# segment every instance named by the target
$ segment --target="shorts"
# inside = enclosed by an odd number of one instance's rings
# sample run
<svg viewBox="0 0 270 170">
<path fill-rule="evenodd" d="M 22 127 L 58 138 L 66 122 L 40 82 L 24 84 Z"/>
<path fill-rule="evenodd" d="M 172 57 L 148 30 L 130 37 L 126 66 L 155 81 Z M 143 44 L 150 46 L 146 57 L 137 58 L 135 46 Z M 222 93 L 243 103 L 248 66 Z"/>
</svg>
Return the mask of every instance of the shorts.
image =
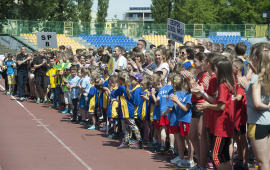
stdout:
<svg viewBox="0 0 270 170">
<path fill-rule="evenodd" d="M 238 135 L 245 134 L 246 134 L 246 125 L 236 125 L 235 130 L 234 128 L 234 133 Z"/>
<path fill-rule="evenodd" d="M 162 126 L 158 123 L 161 121 L 154 119 L 153 122 L 155 129 L 158 129 Z"/>
<path fill-rule="evenodd" d="M 188 136 L 190 125 L 190 123 L 183 122 L 179 122 L 180 126 L 180 129 L 179 127 L 181 137 Z"/>
<path fill-rule="evenodd" d="M 179 126 L 168 126 L 168 132 L 169 134 L 173 134 L 180 133 L 180 129 Z"/>
<path fill-rule="evenodd" d="M 168 116 L 163 116 L 165 117 L 161 116 L 160 115 L 160 120 L 159 124 L 162 126 L 168 126 L 169 124 Z"/>
<path fill-rule="evenodd" d="M 41 91 L 41 89 L 44 91 L 46 91 L 48 86 L 47 80 L 49 79 L 45 76 L 36 75 L 35 78 L 36 85 L 36 89 L 37 91 Z"/>
<path fill-rule="evenodd" d="M 83 95 L 82 94 L 81 99 L 79 102 L 79 107 L 83 109 L 87 108 L 86 107 L 85 100 L 85 96 Z"/>
<path fill-rule="evenodd" d="M 270 125 L 266 125 L 254 124 L 248 124 L 248 135 L 249 139 L 254 140 L 258 140 L 263 139 L 269 135 L 270 133 Z"/>
<path fill-rule="evenodd" d="M 35 77 L 34 74 L 29 71 L 28 72 L 28 78 L 34 78 Z"/>
<path fill-rule="evenodd" d="M 216 166 L 220 165 L 220 164 L 231 160 L 230 159 L 229 147 L 231 143 L 231 138 L 229 137 L 220 137 L 214 136 L 211 148 L 212 152 L 211 156 L 212 160 L 215 165 Z"/>
<path fill-rule="evenodd" d="M 65 104 L 72 104 L 72 101 L 70 96 L 70 92 L 64 92 L 64 98 Z"/>
<path fill-rule="evenodd" d="M 11 75 L 7 75 L 8 81 L 8 85 L 12 85 L 16 84 L 15 75 L 13 74 Z"/>
<path fill-rule="evenodd" d="M 197 103 L 193 102 L 191 107 L 192 113 L 192 118 L 199 118 L 203 113 L 203 111 L 199 111 L 198 113 L 197 109 L 196 104 Z"/>
</svg>

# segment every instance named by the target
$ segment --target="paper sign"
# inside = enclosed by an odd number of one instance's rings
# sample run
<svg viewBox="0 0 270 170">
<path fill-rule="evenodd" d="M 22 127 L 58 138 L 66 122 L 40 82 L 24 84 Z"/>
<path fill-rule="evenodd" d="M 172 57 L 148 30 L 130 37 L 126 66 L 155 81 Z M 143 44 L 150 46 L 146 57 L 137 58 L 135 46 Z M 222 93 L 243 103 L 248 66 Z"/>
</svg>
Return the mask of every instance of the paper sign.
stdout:
<svg viewBox="0 0 270 170">
<path fill-rule="evenodd" d="M 58 48 L 57 43 L 56 33 L 54 32 L 37 32 L 36 34 L 37 38 L 38 48 Z"/>
<path fill-rule="evenodd" d="M 185 28 L 185 24 L 181 22 L 168 18 L 167 21 L 167 34 L 166 38 L 182 44 L 184 44 Z"/>
</svg>

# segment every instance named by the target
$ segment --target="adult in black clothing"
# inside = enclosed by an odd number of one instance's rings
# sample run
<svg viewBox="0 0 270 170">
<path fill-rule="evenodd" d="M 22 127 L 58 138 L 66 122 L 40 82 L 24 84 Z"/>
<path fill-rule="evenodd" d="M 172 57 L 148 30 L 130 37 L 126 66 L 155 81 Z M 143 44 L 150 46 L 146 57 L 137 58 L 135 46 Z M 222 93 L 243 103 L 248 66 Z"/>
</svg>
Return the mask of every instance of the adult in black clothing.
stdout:
<svg viewBox="0 0 270 170">
<path fill-rule="evenodd" d="M 20 101 L 22 101 L 26 100 L 24 96 L 24 92 L 26 84 L 27 84 L 28 74 L 28 65 L 30 64 L 29 60 L 30 62 L 31 57 L 29 57 L 25 54 L 26 52 L 26 47 L 21 47 L 21 53 L 17 55 L 16 64 L 17 62 L 17 71 L 18 79 L 19 89 L 19 93 Z"/>
<path fill-rule="evenodd" d="M 40 98 L 43 97 L 44 97 L 44 103 L 46 103 L 48 102 L 46 94 L 48 83 L 46 74 L 47 70 L 47 69 L 49 66 L 48 62 L 49 64 L 48 58 L 44 56 L 44 51 L 43 49 L 39 49 L 38 54 L 33 60 L 33 66 L 35 70 L 34 74 L 35 74 L 36 87 L 37 95 L 37 104 L 40 103 Z"/>
</svg>

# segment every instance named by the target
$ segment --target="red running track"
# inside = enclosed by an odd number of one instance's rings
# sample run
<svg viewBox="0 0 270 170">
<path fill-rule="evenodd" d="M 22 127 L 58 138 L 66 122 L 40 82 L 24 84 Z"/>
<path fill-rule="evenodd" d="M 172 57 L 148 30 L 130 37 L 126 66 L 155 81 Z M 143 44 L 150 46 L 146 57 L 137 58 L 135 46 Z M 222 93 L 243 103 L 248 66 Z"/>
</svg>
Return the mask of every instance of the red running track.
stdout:
<svg viewBox="0 0 270 170">
<path fill-rule="evenodd" d="M 32 100 L 20 103 L 15 100 L 12 96 L 7 96 L 1 91 L 0 96 L 1 109 L 0 132 L 0 163 L 2 170 L 79 170 L 91 169 L 95 170 L 118 169 L 116 170 L 160 169 L 179 169 L 167 161 L 167 156 L 163 156 L 144 150 L 122 149 L 120 150 L 116 148 L 119 144 L 119 140 L 112 140 L 106 139 L 107 135 L 99 131 L 92 131 L 88 130 L 83 126 L 68 123 L 69 119 L 68 115 L 64 115 L 53 109 L 47 108 L 51 105 L 41 103 L 37 104 Z"/>
</svg>

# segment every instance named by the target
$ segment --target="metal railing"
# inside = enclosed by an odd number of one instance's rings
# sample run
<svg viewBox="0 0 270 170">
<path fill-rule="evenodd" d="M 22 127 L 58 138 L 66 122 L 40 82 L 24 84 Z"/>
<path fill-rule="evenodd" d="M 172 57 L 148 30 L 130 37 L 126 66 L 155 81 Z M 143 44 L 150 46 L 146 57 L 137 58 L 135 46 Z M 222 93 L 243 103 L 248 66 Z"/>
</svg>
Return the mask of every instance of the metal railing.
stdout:
<svg viewBox="0 0 270 170">
<path fill-rule="evenodd" d="M 135 22 L 113 21 L 109 23 L 83 22 L 59 21 L 38 21 L 16 20 L 0 20 L 0 34 L 8 34 L 20 36 L 20 35 L 25 33 L 48 32 L 55 32 L 58 34 L 66 34 L 66 36 L 72 36 L 76 37 L 80 34 L 96 34 L 103 35 L 101 34 L 116 35 L 124 35 L 130 37 L 140 37 L 143 35 L 166 35 L 167 29 L 167 24 L 157 24 L 151 23 Z M 269 25 L 253 24 L 185 24 L 185 34 L 196 38 L 207 37 L 211 35 L 226 35 L 237 34 L 243 37 L 264 37 L 270 34 Z"/>
</svg>

